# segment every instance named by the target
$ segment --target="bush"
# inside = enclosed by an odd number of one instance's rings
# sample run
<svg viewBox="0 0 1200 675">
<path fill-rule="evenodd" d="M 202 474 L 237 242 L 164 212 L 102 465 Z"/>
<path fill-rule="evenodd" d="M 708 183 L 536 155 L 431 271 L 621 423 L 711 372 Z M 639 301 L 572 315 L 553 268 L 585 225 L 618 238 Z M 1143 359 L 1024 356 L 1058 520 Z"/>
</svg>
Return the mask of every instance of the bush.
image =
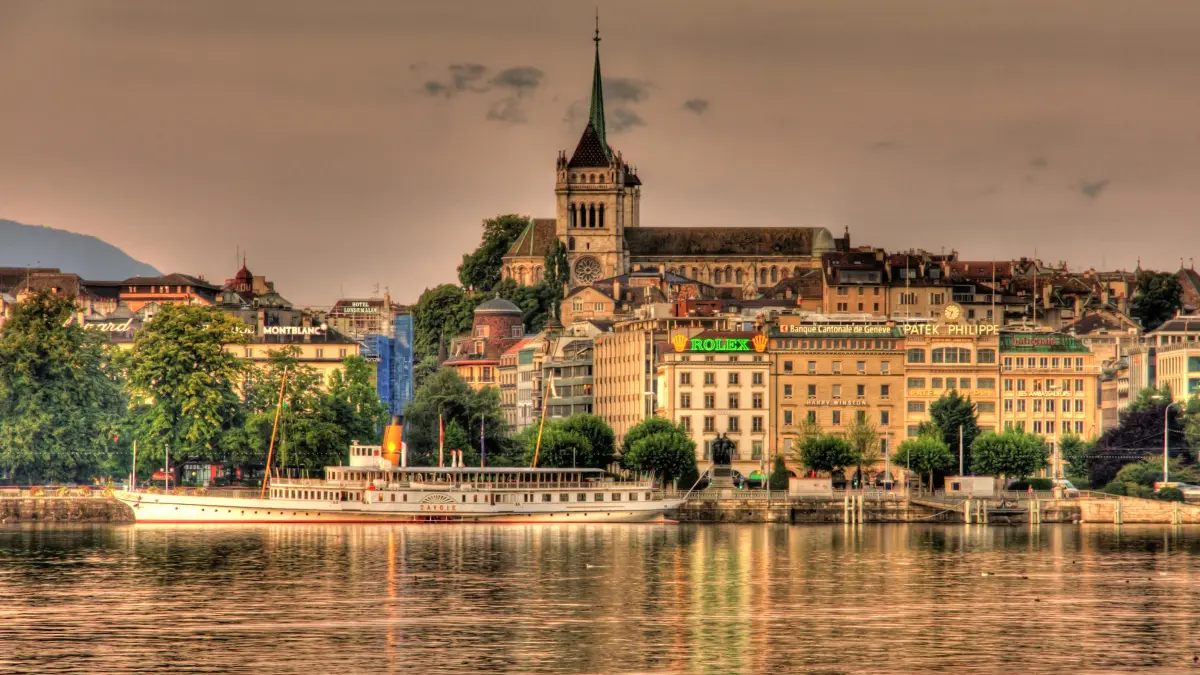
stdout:
<svg viewBox="0 0 1200 675">
<path fill-rule="evenodd" d="M 1180 489 L 1172 487 L 1166 487 L 1161 489 L 1154 495 L 1156 499 L 1163 501 L 1174 502 L 1184 502 L 1184 495 Z"/>
<path fill-rule="evenodd" d="M 1114 481 L 1106 485 L 1101 491 L 1102 492 L 1108 494 L 1122 496 L 1126 496 L 1126 489 L 1124 483 Z"/>
<path fill-rule="evenodd" d="M 787 491 L 789 488 L 789 474 L 784 460 L 782 455 L 777 455 L 775 459 L 774 466 L 769 479 L 769 489 L 773 491 Z"/>
<path fill-rule="evenodd" d="M 1008 490 L 1025 491 L 1031 487 L 1035 491 L 1049 491 L 1053 489 L 1053 480 L 1046 478 L 1029 478 L 1022 480 L 1013 482 L 1008 486 Z"/>
</svg>

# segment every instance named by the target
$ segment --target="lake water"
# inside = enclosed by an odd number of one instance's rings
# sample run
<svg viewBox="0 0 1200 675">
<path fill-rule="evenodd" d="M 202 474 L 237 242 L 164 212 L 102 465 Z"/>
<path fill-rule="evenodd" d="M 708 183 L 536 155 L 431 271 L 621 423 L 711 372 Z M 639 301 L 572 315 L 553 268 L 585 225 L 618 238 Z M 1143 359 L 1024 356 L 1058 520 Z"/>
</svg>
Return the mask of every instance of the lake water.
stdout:
<svg viewBox="0 0 1200 675">
<path fill-rule="evenodd" d="M 208 673 L 645 673 L 839 672 L 1056 673 L 1075 672 L 1200 673 L 1192 658 L 1200 651 L 1200 529 L 1097 525 L 1022 527 L 883 525 L 876 526 L 672 525 L 120 526 L 0 526 L 0 672 L 37 673 L 203 672 Z"/>
</svg>

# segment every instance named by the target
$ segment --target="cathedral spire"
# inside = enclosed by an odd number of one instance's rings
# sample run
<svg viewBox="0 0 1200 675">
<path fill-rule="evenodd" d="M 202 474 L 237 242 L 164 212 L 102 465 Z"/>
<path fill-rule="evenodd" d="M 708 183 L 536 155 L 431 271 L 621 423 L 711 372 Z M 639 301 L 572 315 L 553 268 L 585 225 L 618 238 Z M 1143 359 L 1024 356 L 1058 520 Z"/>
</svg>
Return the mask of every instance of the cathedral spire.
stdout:
<svg viewBox="0 0 1200 675">
<path fill-rule="evenodd" d="M 599 45 L 600 41 L 598 12 L 597 8 L 595 34 L 593 40 L 595 44 L 595 54 L 593 80 L 589 116 L 589 121 L 607 154 L 609 154 L 606 133 L 603 98 L 602 81 L 599 52 Z"/>
</svg>

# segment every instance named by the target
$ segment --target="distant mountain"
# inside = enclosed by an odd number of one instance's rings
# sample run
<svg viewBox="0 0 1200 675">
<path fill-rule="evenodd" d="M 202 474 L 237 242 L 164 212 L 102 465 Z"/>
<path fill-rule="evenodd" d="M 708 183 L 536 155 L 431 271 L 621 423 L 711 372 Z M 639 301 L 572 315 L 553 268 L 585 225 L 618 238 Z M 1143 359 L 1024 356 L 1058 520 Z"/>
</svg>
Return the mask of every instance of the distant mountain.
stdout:
<svg viewBox="0 0 1200 675">
<path fill-rule="evenodd" d="M 152 266 L 134 259 L 118 248 L 98 238 L 49 227 L 28 225 L 0 218 L 0 266 L 19 267 L 31 266 L 60 268 L 64 272 L 75 273 L 88 280 L 119 280 L 136 276 L 160 276 L 160 272 Z"/>
</svg>

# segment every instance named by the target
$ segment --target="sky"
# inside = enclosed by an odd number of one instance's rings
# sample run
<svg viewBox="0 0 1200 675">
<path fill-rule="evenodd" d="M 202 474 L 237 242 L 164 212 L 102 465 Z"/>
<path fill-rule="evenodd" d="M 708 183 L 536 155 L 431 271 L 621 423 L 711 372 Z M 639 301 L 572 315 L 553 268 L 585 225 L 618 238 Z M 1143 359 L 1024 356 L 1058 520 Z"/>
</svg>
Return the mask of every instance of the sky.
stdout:
<svg viewBox="0 0 1200 675">
<path fill-rule="evenodd" d="M 0 0 L 0 217 L 94 235 L 159 268 L 222 280 L 236 272 L 238 251 L 292 303 L 316 306 L 388 289 L 396 301 L 413 302 L 425 287 L 455 280 L 460 257 L 478 244 L 483 219 L 505 212 L 552 218 L 555 157 L 578 142 L 591 84 L 594 14 L 593 3 L 538 1 L 118 0 Z M 1177 267 L 1200 252 L 1200 4 L 1192 0 L 773 0 L 601 0 L 599 8 L 610 142 L 643 178 L 643 226 L 825 226 L 838 235 L 848 228 L 855 245 L 959 251 L 964 260 L 1037 256 L 1081 268 Z"/>
</svg>

